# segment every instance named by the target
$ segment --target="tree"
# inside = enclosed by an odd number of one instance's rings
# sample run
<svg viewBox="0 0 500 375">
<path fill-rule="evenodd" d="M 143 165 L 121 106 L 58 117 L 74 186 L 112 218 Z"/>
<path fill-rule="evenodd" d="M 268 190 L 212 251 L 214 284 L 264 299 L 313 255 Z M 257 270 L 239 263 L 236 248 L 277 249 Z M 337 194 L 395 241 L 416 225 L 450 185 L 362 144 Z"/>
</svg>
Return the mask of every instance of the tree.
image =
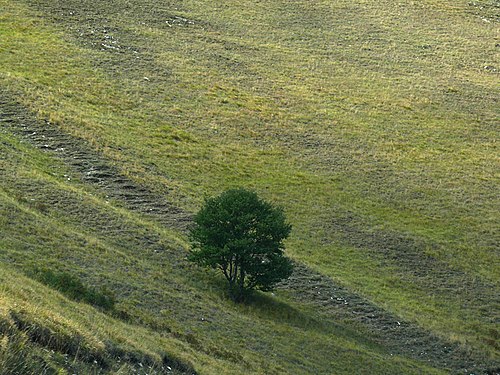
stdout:
<svg viewBox="0 0 500 375">
<path fill-rule="evenodd" d="M 290 276 L 293 268 L 291 261 L 284 256 L 284 249 L 283 240 L 287 238 L 291 230 L 291 225 L 287 223 L 282 209 L 260 199 L 255 192 L 240 188 L 228 190 L 216 197 L 206 199 L 204 204 L 194 219 L 194 224 L 190 232 L 190 237 L 192 246 L 189 259 L 203 266 L 220 269 L 228 281 L 229 285 L 229 292 L 232 299 L 238 302 L 243 301 L 249 290 L 256 289 L 269 292 L 277 282 Z"/>
</svg>

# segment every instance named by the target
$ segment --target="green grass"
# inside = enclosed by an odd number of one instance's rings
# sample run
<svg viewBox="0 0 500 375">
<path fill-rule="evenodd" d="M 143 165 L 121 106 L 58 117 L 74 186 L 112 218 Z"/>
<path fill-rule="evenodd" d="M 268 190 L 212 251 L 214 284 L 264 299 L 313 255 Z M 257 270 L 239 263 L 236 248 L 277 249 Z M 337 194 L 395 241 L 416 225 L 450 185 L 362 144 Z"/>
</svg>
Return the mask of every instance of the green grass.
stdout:
<svg viewBox="0 0 500 375">
<path fill-rule="evenodd" d="M 484 0 L 478 8 L 465 1 L 377 2 L 284 1 L 257 3 L 248 1 L 161 3 L 118 0 L 97 6 L 85 1 L 66 1 L 58 7 L 45 1 L 0 1 L 0 85 L 17 94 L 24 105 L 65 132 L 84 139 L 131 178 L 159 192 L 168 192 L 167 200 L 189 212 L 195 212 L 206 194 L 216 194 L 228 187 L 245 186 L 284 206 L 294 228 L 288 247 L 289 254 L 405 320 L 414 321 L 431 332 L 498 361 L 498 208 L 498 85 L 495 4 Z M 236 331 L 250 332 L 260 319 L 255 311 L 241 311 L 224 300 L 215 285 L 205 291 L 206 275 L 183 264 L 184 236 L 104 198 L 76 178 L 66 182 L 67 167 L 19 143 L 13 135 L 2 134 L 7 176 L 2 182 L 2 203 L 13 219 L 2 222 L 4 256 L 20 269 L 38 263 L 41 255 L 49 267 L 77 270 L 89 282 L 107 285 L 124 301 L 123 310 L 146 327 L 176 326 L 170 329 L 186 339 L 192 329 L 196 338 L 191 345 L 202 357 L 190 358 L 198 369 L 209 360 L 231 372 L 239 369 L 237 361 L 212 359 L 218 357 L 247 358 L 255 372 L 325 370 L 331 363 L 328 349 L 340 355 L 334 372 L 350 371 L 353 357 L 365 358 L 355 364 L 377 363 L 381 372 L 388 362 L 367 345 L 346 337 L 338 341 L 311 326 L 290 328 L 287 324 L 268 321 L 249 350 L 240 346 L 231 354 L 216 352 L 237 345 Z M 203 328 L 188 322 L 210 306 L 224 316 L 217 329 Z M 141 252 L 146 231 L 154 231 L 167 251 L 165 259 Z M 131 275 L 115 264 L 116 253 L 123 257 L 123 267 L 141 267 Z M 126 240 L 119 239 L 122 223 L 127 223 Z M 174 285 L 161 299 L 163 283 Z M 64 201 L 53 207 L 43 201 Z M 268 331 L 277 331 L 275 342 Z M 407 365 L 403 358 L 394 367 Z M 111 223 L 104 231 L 101 222 Z"/>
<path fill-rule="evenodd" d="M 80 279 L 70 273 L 62 272 L 55 272 L 46 268 L 36 268 L 30 272 L 30 276 L 31 276 L 42 283 L 59 291 L 71 299 L 78 301 L 82 301 L 101 308 L 105 310 L 113 310 L 115 301 L 115 299 L 111 292 L 107 290 L 101 290 L 94 288 L 90 288 L 82 283 Z"/>
<path fill-rule="evenodd" d="M 59 181 L 51 173 L 63 167 L 41 153 L 2 134 L 2 146 L 10 172 L 3 177 L 7 189 L 1 193 L 2 227 L 8 235 L 1 238 L 2 257 L 1 280 L 2 310 L 7 323 L 20 314 L 26 323 L 4 336 L 10 341 L 27 339 L 29 352 L 40 350 L 38 340 L 31 344 L 25 336 L 32 329 L 48 329 L 49 342 L 61 342 L 52 349 L 65 358 L 46 359 L 55 368 L 69 370 L 64 354 L 77 366 L 90 367 L 83 359 L 75 361 L 72 339 L 82 337 L 80 344 L 86 348 L 89 358 L 116 365 L 110 345 L 149 359 L 153 366 L 158 366 L 163 356 L 191 364 L 199 373 L 305 373 L 321 371 L 330 366 L 338 373 L 350 373 L 349 364 L 355 359 L 360 370 L 387 373 L 435 371 L 424 364 L 391 354 L 378 344 L 357 334 L 348 326 L 330 324 L 305 306 L 275 298 L 259 300 L 249 306 L 237 306 L 225 297 L 222 283 L 191 266 L 184 260 L 185 243 L 157 225 L 122 209 L 113 207 L 77 182 Z M 109 317 L 84 304 L 78 304 L 11 269 L 31 270 L 34 265 L 59 269 L 58 273 L 71 272 L 88 285 L 100 285 L 114 291 L 116 302 L 114 310 Z M 156 241 L 148 246 L 145 236 L 156 236 Z M 45 207 L 37 203 L 42 199 L 52 203 Z M 58 204 L 63 204 L 67 211 L 62 216 Z M 160 254 L 153 250 L 158 243 L 162 245 Z M 333 352 L 336 359 L 335 365 L 330 362 Z M 92 226 L 105 222 L 107 227 Z M 22 186 L 23 196 L 18 195 Z"/>
</svg>

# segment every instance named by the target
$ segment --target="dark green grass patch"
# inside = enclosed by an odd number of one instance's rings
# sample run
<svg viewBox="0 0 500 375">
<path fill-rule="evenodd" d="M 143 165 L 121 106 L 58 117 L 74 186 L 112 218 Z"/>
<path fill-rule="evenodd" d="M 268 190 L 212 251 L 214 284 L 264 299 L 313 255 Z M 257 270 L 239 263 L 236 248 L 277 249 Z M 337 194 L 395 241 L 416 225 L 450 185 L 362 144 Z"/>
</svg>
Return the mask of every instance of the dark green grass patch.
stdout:
<svg viewBox="0 0 500 375">
<path fill-rule="evenodd" d="M 103 288 L 98 288 L 86 286 L 77 276 L 67 272 L 61 272 L 55 271 L 45 268 L 35 268 L 29 275 L 46 285 L 51 287 L 61 292 L 73 300 L 87 303 L 101 308 L 105 310 L 113 310 L 115 305 L 115 298 L 113 294 L 110 290 Z"/>
</svg>

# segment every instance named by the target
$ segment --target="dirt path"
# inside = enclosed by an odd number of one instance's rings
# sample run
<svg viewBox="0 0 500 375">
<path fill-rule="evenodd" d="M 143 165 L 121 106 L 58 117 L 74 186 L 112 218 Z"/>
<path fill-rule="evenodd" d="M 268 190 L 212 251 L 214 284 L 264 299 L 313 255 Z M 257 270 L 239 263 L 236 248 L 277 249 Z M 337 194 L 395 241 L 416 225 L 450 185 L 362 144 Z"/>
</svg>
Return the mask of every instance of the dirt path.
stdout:
<svg viewBox="0 0 500 375">
<path fill-rule="evenodd" d="M 471 352 L 458 345 L 446 342 L 413 323 L 402 321 L 369 301 L 349 291 L 329 278 L 315 272 L 302 264 L 298 264 L 292 277 L 279 287 L 288 291 L 293 299 L 314 307 L 324 318 L 334 322 L 341 320 L 352 324 L 367 332 L 394 355 L 400 355 L 426 362 L 434 366 L 459 374 L 500 374 L 500 367 L 482 358 L 480 354 Z M 2 130 L 12 133 L 35 147 L 44 151 L 68 165 L 80 179 L 128 209 L 139 212 L 168 227 L 185 232 L 192 215 L 175 206 L 165 198 L 123 175 L 118 168 L 83 141 L 62 132 L 57 128 L 35 118 L 25 109 L 17 103 L 9 93 L 0 90 L 0 122 Z"/>
<path fill-rule="evenodd" d="M 329 278 L 314 271 L 302 264 L 296 264 L 294 275 L 287 282 L 283 284 L 282 288 L 290 291 L 293 299 L 312 306 L 324 316 L 333 321 L 346 321 L 369 332 L 371 337 L 388 349 L 391 354 L 400 355 L 426 362 L 439 368 L 448 369 L 453 373 L 460 374 L 500 374 L 500 366 L 481 357 L 480 353 L 474 353 L 455 343 L 447 342 L 414 323 L 402 320 L 396 316 L 386 311 L 364 298 L 351 292 Z"/>
<path fill-rule="evenodd" d="M 163 196 L 156 193 L 125 176 L 110 160 L 106 160 L 103 155 L 93 149 L 85 141 L 64 133 L 49 123 L 37 120 L 28 114 L 27 110 L 20 110 L 20 105 L 14 102 L 7 93 L 0 91 L 0 123 L 3 129 L 11 131 L 34 146 L 61 160 L 73 170 L 83 182 L 92 185 L 109 199 L 121 204 L 128 209 L 140 212 L 153 218 L 164 226 L 184 231 L 191 219 L 191 215 L 171 203 Z"/>
</svg>

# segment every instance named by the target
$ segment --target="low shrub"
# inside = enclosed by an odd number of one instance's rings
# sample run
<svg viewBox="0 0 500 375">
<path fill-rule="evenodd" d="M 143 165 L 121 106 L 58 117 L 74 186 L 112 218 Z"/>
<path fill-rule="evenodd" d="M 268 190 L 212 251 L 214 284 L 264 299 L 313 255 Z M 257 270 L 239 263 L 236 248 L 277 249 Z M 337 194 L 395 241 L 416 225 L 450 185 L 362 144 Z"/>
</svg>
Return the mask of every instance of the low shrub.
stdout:
<svg viewBox="0 0 500 375">
<path fill-rule="evenodd" d="M 86 286 L 82 282 L 78 277 L 67 272 L 58 272 L 43 268 L 36 268 L 29 274 L 35 279 L 50 287 L 59 291 L 68 297 L 76 301 L 84 302 L 104 309 L 105 310 L 114 310 L 115 299 L 112 293 L 105 288 L 98 289 Z"/>
</svg>

